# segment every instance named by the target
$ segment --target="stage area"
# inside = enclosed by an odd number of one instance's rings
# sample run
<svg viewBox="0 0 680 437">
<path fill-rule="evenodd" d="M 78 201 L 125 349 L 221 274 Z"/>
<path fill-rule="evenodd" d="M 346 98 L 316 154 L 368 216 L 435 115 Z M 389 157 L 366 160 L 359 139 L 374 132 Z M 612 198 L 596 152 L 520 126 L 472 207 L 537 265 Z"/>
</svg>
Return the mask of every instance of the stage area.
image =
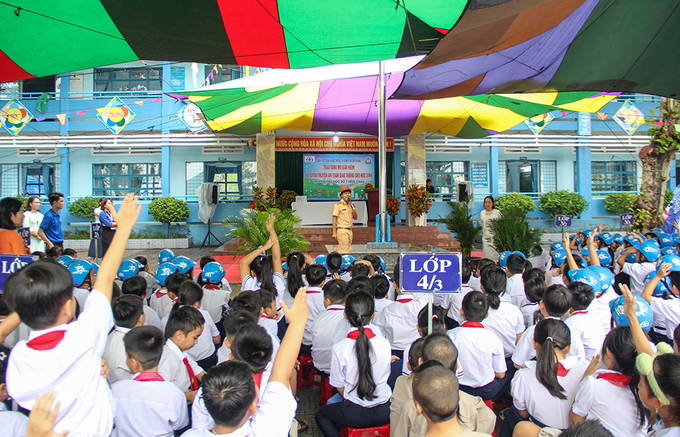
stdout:
<svg viewBox="0 0 680 437">
<path fill-rule="evenodd" d="M 291 207 L 302 220 L 301 226 L 332 225 L 333 209 L 337 201 L 310 201 L 306 202 L 292 202 Z M 368 221 L 367 205 L 365 201 L 353 201 L 358 215 L 357 220 L 354 221 L 355 225 L 366 225 Z"/>
</svg>

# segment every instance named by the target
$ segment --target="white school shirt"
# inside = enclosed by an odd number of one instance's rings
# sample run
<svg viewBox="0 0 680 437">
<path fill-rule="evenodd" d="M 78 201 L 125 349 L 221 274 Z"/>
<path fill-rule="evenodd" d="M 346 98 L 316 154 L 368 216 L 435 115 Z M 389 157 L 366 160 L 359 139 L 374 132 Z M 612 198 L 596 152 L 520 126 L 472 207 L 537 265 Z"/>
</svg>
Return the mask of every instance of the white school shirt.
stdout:
<svg viewBox="0 0 680 437">
<path fill-rule="evenodd" d="M 417 330 L 417 324 L 418 314 L 425 304 L 427 300 L 423 301 L 423 296 L 403 294 L 397 297 L 397 301 L 384 308 L 381 312 L 374 317 L 373 324 L 379 327 L 384 337 L 390 342 L 392 349 L 402 351 L 420 336 Z"/>
<path fill-rule="evenodd" d="M 263 327 L 271 338 L 272 342 L 273 351 L 272 352 L 272 361 L 275 358 L 280 346 L 280 340 L 278 337 L 278 324 L 276 320 L 271 319 L 267 318 L 263 313 L 258 320 L 258 325 Z"/>
<path fill-rule="evenodd" d="M 447 333 L 459 351 L 459 362 L 466 372 L 460 380 L 460 384 L 476 388 L 482 387 L 494 381 L 496 373 L 502 373 L 507 371 L 502 341 L 492 332 L 477 323 L 464 322 L 461 326 L 448 331 Z"/>
<path fill-rule="evenodd" d="M 230 358 L 231 350 L 223 342 L 221 346 L 218 348 L 217 353 L 217 363 L 218 365 L 222 363 L 230 360 Z"/>
<path fill-rule="evenodd" d="M 380 299 L 375 299 L 374 308 L 376 315 L 380 312 L 386 307 L 394 302 L 394 301 L 387 298 L 382 298 Z"/>
<path fill-rule="evenodd" d="M 644 437 L 646 426 L 640 428 L 639 416 L 635 398 L 628 386 L 620 387 L 598 376 L 606 374 L 620 375 L 620 373 L 609 370 L 598 370 L 592 375 L 585 378 L 580 384 L 571 410 L 574 414 L 584 417 L 588 420 L 594 419 L 599 421 L 609 431 L 616 437 Z"/>
<path fill-rule="evenodd" d="M 82 289 L 74 287 L 73 290 L 73 294 L 77 301 L 81 310 L 83 309 L 90 292 L 88 289 Z"/>
<path fill-rule="evenodd" d="M 178 388 L 184 392 L 190 391 L 190 386 L 191 382 L 187 368 L 183 361 L 186 356 L 190 366 L 196 376 L 204 370 L 190 357 L 188 357 L 178 346 L 169 339 L 166 341 L 158 368 L 158 373 L 160 373 L 164 380 L 175 384 Z"/>
<path fill-rule="evenodd" d="M 524 284 L 522 276 L 522 273 L 518 273 L 511 276 L 507 279 L 506 293 L 510 298 L 512 302 L 515 306 L 519 308 L 522 302 L 526 297 L 524 288 Z"/>
<path fill-rule="evenodd" d="M 344 317 L 338 321 L 334 329 L 334 333 L 332 341 L 334 345 L 345 339 L 347 335 L 353 328 L 349 322 L 348 319 Z M 376 325 L 372 325 L 372 329 L 375 334 L 379 335 L 384 337 L 380 328 Z M 408 348 L 411 345 L 407 345 Z"/>
<path fill-rule="evenodd" d="M 263 398 L 257 405 L 257 411 L 242 427 L 229 434 L 220 434 L 224 437 L 245 437 L 249 436 L 276 437 L 287 437 L 297 408 L 297 403 L 289 388 L 276 380 L 267 384 Z M 182 434 L 182 437 L 215 437 L 216 435 L 210 430 L 203 428 L 201 429 L 192 429 Z"/>
<path fill-rule="evenodd" d="M 101 374 L 102 366 L 102 358 L 106 345 L 108 333 L 113 327 L 113 316 L 110 302 L 100 291 L 93 289 L 78 319 L 74 322 L 42 330 L 32 331 L 29 335 L 29 341 L 49 332 L 65 330 L 64 339 L 52 349 L 40 351 L 29 348 L 26 341 L 20 341 L 14 348 L 8 363 L 6 378 L 9 395 L 15 399 L 21 407 L 30 410 L 38 394 L 53 390 L 57 393 L 57 400 L 61 402 L 54 428 L 56 432 L 71 430 L 70 436 L 100 436 L 109 435 L 112 429 L 115 406 L 108 383 Z"/>
<path fill-rule="evenodd" d="M 520 310 L 524 318 L 525 328 L 534 324 L 534 315 L 536 311 L 540 311 L 540 307 L 539 302 L 530 302 L 526 300 L 522 303 Z"/>
<path fill-rule="evenodd" d="M 32 329 L 23 323 L 20 323 L 18 327 L 14 331 L 7 335 L 3 344 L 9 348 L 11 348 L 21 340 L 27 340 Z M 0 325 L 4 320 L 5 319 L 0 319 Z"/>
<path fill-rule="evenodd" d="M 114 421 L 116 426 L 111 437 L 144 437 L 148 436 L 165 437 L 172 437 L 175 430 L 179 430 L 189 425 L 189 419 L 186 398 L 182 391 L 173 383 L 164 381 L 137 381 L 133 379 L 140 376 L 139 372 L 130 379 L 118 381 L 110 387 L 116 402 L 117 411 Z"/>
<path fill-rule="evenodd" d="M 20 413 L 12 411 L 8 411 L 4 403 L 0 401 L 0 424 L 2 424 L 2 437 L 25 437 L 28 423 L 28 417 Z"/>
<path fill-rule="evenodd" d="M 312 344 L 311 355 L 316 368 L 326 373 L 330 373 L 333 342 L 333 338 L 335 334 L 335 327 L 340 320 L 344 319 L 344 305 L 336 304 L 327 306 L 326 310 L 317 317 L 312 326 Z"/>
<path fill-rule="evenodd" d="M 166 308 L 173 303 L 170 298 L 167 294 L 167 289 L 163 288 L 163 289 L 158 290 L 150 297 L 149 302 L 149 306 L 156 311 L 157 315 L 162 319 L 167 315 Z M 163 295 L 159 297 L 159 293 Z"/>
<path fill-rule="evenodd" d="M 133 375 L 130 371 L 127 365 L 125 347 L 123 339 L 130 329 L 122 327 L 116 327 L 114 331 L 110 333 L 108 337 L 105 351 L 103 356 L 106 360 L 109 371 L 109 384 L 113 384 L 120 380 L 128 379 Z"/>
<path fill-rule="evenodd" d="M 203 290 L 203 297 L 201 303 L 201 308 L 205 309 L 209 314 L 214 323 L 219 323 L 222 318 L 223 312 L 223 307 L 227 307 L 230 297 L 230 293 L 224 290 L 211 288 L 204 285 Z"/>
<path fill-rule="evenodd" d="M 152 292 L 160 287 L 160 284 L 156 278 L 151 274 L 145 271 L 139 271 L 137 275 L 145 279 L 147 287 L 147 293 L 148 293 Z"/>
<path fill-rule="evenodd" d="M 474 290 L 468 284 L 463 284 L 460 291 L 455 293 L 451 293 L 445 294 L 444 300 L 442 304 L 444 308 L 448 308 L 447 316 L 460 324 L 464 321 L 460 313 L 461 308 L 463 299 L 470 292 Z"/>
<path fill-rule="evenodd" d="M 674 339 L 674 330 L 680 323 L 680 299 L 673 297 L 667 300 L 656 297 L 652 297 L 651 304 L 652 311 L 655 319 L 658 317 L 664 319 L 666 323 L 666 335 L 670 340 Z"/>
<path fill-rule="evenodd" d="M 534 256 L 527 258 L 534 268 L 537 268 L 543 271 L 547 270 L 551 260 L 550 255 L 547 250 L 541 248 L 541 252 L 538 256 Z"/>
<path fill-rule="evenodd" d="M 662 422 L 658 422 L 652 426 L 652 430 L 646 435 L 649 437 L 680 437 L 680 426 L 677 426 L 669 428 L 664 428 Z"/>
<path fill-rule="evenodd" d="M 473 275 L 472 274 L 467 284 L 472 290 L 481 292 L 481 279 Z"/>
<path fill-rule="evenodd" d="M 612 286 L 609 289 L 595 298 L 589 307 L 589 311 L 593 311 L 595 316 L 599 320 L 603 327 L 605 337 L 611 329 L 611 311 L 609 305 L 610 302 L 618 297 Z"/>
<path fill-rule="evenodd" d="M 505 356 L 509 357 L 513 354 L 517 340 L 517 335 L 521 334 L 525 329 L 524 320 L 523 316 L 519 308 L 507 302 L 501 301 L 498 309 L 489 308 L 489 316 L 481 322 L 486 329 L 494 333 L 502 341 Z"/>
<path fill-rule="evenodd" d="M 389 342 L 383 337 L 377 334 L 368 340 L 371 346 L 370 358 L 373 380 L 375 384 L 374 399 L 370 401 L 359 397 L 356 388 L 359 375 L 358 362 L 355 350 L 355 340 L 347 337 L 333 347 L 330 376 L 329 382 L 332 387 L 344 388 L 343 398 L 357 405 L 364 407 L 373 407 L 389 401 L 392 391 L 387 382 L 390 375 L 391 365 L 391 347 Z M 370 329 L 375 333 L 373 326 L 369 324 L 364 329 Z M 359 328 L 353 328 L 350 332 L 357 331 Z"/>
<path fill-rule="evenodd" d="M 525 362 L 525 367 L 517 371 L 511 382 L 511 392 L 514 406 L 519 410 L 526 410 L 535 419 L 549 427 L 564 429 L 569 428 L 569 412 L 574 401 L 580 382 L 589 363 L 575 357 L 568 357 L 559 362 L 568 372 L 566 376 L 558 376 L 557 380 L 564 390 L 567 399 L 563 400 L 552 396 L 546 387 L 539 382 L 536 376 L 536 361 Z"/>
<path fill-rule="evenodd" d="M 590 362 L 594 356 L 601 352 L 602 345 L 605 337 L 604 330 L 601 323 L 596 314 L 588 310 L 574 311 L 565 321 L 571 331 L 572 343 L 575 336 L 579 337 L 583 345 L 586 362 Z"/>
<path fill-rule="evenodd" d="M 306 323 L 303 337 L 302 344 L 310 347 L 312 343 L 312 326 L 316 318 L 325 310 L 324 301 L 324 296 L 322 288 L 318 287 L 311 287 L 307 287 L 307 303 L 309 311 L 309 316 Z"/>
<path fill-rule="evenodd" d="M 162 331 L 163 331 L 163 325 L 155 310 L 147 305 L 145 301 L 143 307 L 143 312 L 145 317 L 144 326 L 152 326 L 156 327 Z"/>
<path fill-rule="evenodd" d="M 536 355 L 533 344 L 534 332 L 536 325 L 532 325 L 527 328 L 516 345 L 515 351 L 512 356 L 512 362 L 519 366 L 523 366 L 528 361 L 532 360 Z M 585 359 L 585 350 L 582 342 L 579 336 L 571 335 L 571 349 L 568 355 L 569 357 L 574 356 L 580 359 Z M 557 320 L 561 320 L 559 317 L 547 317 Z"/>
<path fill-rule="evenodd" d="M 204 321 L 203 330 L 200 336 L 199 336 L 197 344 L 185 352 L 191 358 L 197 362 L 210 357 L 215 351 L 215 344 L 212 338 L 220 335 L 218 330 L 209 313 L 201 308 L 197 309 L 203 317 Z M 164 333 L 169 317 L 169 310 L 167 315 L 161 321 Z"/>
<path fill-rule="evenodd" d="M 199 388 L 196 394 L 194 401 L 191 406 L 191 425 L 192 429 L 212 429 L 214 426 L 214 421 L 208 411 L 203 398 L 203 392 L 202 388 Z M 267 365 L 262 373 L 260 384 L 259 397 L 258 402 L 261 401 L 265 392 L 263 388 L 267 386 L 273 365 L 271 360 Z"/>
<path fill-rule="evenodd" d="M 644 282 L 645 277 L 651 272 L 656 270 L 656 264 L 651 262 L 635 263 L 628 263 L 626 262 L 622 268 L 622 272 L 628 274 L 630 277 L 630 292 L 640 297 L 646 285 Z"/>
<path fill-rule="evenodd" d="M 284 296 L 287 289 L 286 281 L 284 279 L 283 275 L 277 272 L 275 272 L 272 279 L 276 290 L 276 302 L 277 310 L 279 307 L 279 301 L 284 300 Z M 248 275 L 243 279 L 241 287 L 241 291 L 258 291 L 261 287 L 261 282 L 255 277 Z"/>
</svg>

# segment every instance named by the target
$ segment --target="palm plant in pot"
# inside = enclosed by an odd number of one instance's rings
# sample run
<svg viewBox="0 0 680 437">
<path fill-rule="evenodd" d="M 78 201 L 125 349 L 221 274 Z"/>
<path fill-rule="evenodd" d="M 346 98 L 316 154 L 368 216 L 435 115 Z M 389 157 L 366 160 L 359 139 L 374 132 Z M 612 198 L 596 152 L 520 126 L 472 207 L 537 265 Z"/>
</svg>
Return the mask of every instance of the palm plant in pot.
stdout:
<svg viewBox="0 0 680 437">
<path fill-rule="evenodd" d="M 456 239 L 460 242 L 461 251 L 464 256 L 470 257 L 474 244 L 475 240 L 482 230 L 482 226 L 473 219 L 468 207 L 467 199 L 465 202 L 456 202 L 446 201 L 452 211 L 445 217 L 440 217 L 438 222 L 444 224 L 449 231 L 456 234 Z"/>
</svg>

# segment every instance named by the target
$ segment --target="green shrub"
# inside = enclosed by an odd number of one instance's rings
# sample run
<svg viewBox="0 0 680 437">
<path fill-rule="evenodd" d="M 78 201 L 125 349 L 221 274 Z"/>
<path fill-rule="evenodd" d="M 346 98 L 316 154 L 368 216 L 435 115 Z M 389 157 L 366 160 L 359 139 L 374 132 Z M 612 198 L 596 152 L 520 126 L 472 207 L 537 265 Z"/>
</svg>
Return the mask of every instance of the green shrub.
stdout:
<svg viewBox="0 0 680 437">
<path fill-rule="evenodd" d="M 499 197 L 495 200 L 495 207 L 502 212 L 511 208 L 517 208 L 525 212 L 535 211 L 535 204 L 531 197 L 527 195 L 522 194 L 513 192 L 509 194 L 503 195 Z"/>
<path fill-rule="evenodd" d="M 547 214 L 552 218 L 559 214 L 570 215 L 573 217 L 578 217 L 583 211 L 587 209 L 589 204 L 586 201 L 584 197 L 577 193 L 570 192 L 566 190 L 560 190 L 556 191 L 551 191 L 546 193 L 541 196 L 539 204 L 539 210 Z"/>
<path fill-rule="evenodd" d="M 469 211 L 467 202 L 456 202 L 446 201 L 452 210 L 445 218 L 439 218 L 438 222 L 444 224 L 449 231 L 456 234 L 456 237 L 460 244 L 463 255 L 470 257 L 475 240 L 483 227 L 474 221 Z"/>
<path fill-rule="evenodd" d="M 285 256 L 293 250 L 305 251 L 310 244 L 299 231 L 299 225 L 302 220 L 293 213 L 292 209 L 267 208 L 263 211 L 244 208 L 240 211 L 240 217 L 229 217 L 222 222 L 227 231 L 227 236 L 231 235 L 242 239 L 245 244 L 239 245 L 233 256 L 249 253 L 261 246 L 265 245 L 269 237 L 269 233 L 266 229 L 266 224 L 270 213 L 275 214 L 276 218 L 274 226 L 279 242 L 282 255 Z"/>
<path fill-rule="evenodd" d="M 637 196 L 633 193 L 611 193 L 606 196 L 604 200 L 604 204 L 607 211 L 610 214 L 618 215 L 626 212 L 630 212 L 630 209 Z"/>
<path fill-rule="evenodd" d="M 99 206 L 99 199 L 94 197 L 88 196 L 90 197 L 83 197 L 69 203 L 67 207 L 70 214 L 75 217 L 85 218 L 90 221 L 94 221 L 94 209 Z"/>
<path fill-rule="evenodd" d="M 672 200 L 673 199 L 674 191 L 669 189 L 666 189 L 664 197 L 664 210 L 666 209 Z"/>
<path fill-rule="evenodd" d="M 170 227 L 171 223 L 185 221 L 189 216 L 190 211 L 188 205 L 184 200 L 178 199 L 168 196 L 164 197 L 156 198 L 149 203 L 148 210 L 153 220 L 162 223 L 167 223 L 168 227 L 167 232 L 167 238 L 170 238 Z"/>
<path fill-rule="evenodd" d="M 505 251 L 520 251 L 527 256 L 531 256 L 530 252 L 534 247 L 540 243 L 541 231 L 530 227 L 526 217 L 526 213 L 518 208 L 510 208 L 503 211 L 500 218 L 490 221 L 492 230 L 494 234 L 493 241 L 493 246 L 499 253 Z"/>
</svg>

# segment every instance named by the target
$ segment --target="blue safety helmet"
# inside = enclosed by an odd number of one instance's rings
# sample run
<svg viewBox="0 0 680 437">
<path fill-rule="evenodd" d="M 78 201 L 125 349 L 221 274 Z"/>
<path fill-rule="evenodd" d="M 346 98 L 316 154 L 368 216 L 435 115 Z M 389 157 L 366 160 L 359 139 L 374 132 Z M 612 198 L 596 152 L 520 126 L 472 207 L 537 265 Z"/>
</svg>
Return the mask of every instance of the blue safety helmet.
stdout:
<svg viewBox="0 0 680 437">
<path fill-rule="evenodd" d="M 644 299 L 638 298 L 637 303 L 636 315 L 642 329 L 648 329 L 652 327 L 653 319 L 652 310 L 649 304 Z M 615 322 L 616 326 L 630 326 L 624 312 L 624 296 L 620 296 L 609 303 L 611 314 Z"/>
<path fill-rule="evenodd" d="M 667 255 L 677 255 L 679 254 L 677 250 L 675 248 L 671 247 L 665 247 L 661 249 L 661 252 L 662 256 Z"/>
<path fill-rule="evenodd" d="M 92 263 L 86 260 L 82 260 L 78 259 L 80 260 L 75 260 L 68 265 L 68 269 L 72 275 L 73 281 L 73 285 L 76 287 L 82 285 L 90 271 L 92 270 Z"/>
<path fill-rule="evenodd" d="M 501 252 L 499 256 L 499 266 L 503 269 L 507 268 L 506 267 L 507 261 L 507 257 L 513 252 L 507 251 L 503 251 L 505 252 Z"/>
<path fill-rule="evenodd" d="M 655 262 L 661 255 L 660 248 L 656 242 L 657 241 L 648 240 L 638 246 L 637 250 L 641 252 L 641 254 L 645 256 L 647 260 L 651 262 Z"/>
<path fill-rule="evenodd" d="M 342 269 L 347 271 L 350 267 L 356 260 L 352 255 L 344 254 L 346 255 L 342 255 L 342 261 L 343 259 L 342 265 Z"/>
<path fill-rule="evenodd" d="M 585 239 L 589 238 L 592 233 L 592 230 L 588 229 L 583 231 L 582 230 L 582 234 L 587 238 Z"/>
<path fill-rule="evenodd" d="M 139 271 L 139 267 L 138 263 L 133 260 L 129 259 L 123 261 L 120 265 L 117 274 L 117 278 L 124 281 L 125 280 L 136 275 Z"/>
<path fill-rule="evenodd" d="M 380 263 L 380 267 L 379 272 L 385 272 L 385 270 L 386 266 L 384 261 L 382 257 L 378 256 Z"/>
<path fill-rule="evenodd" d="M 611 270 L 601 266 L 589 266 L 588 269 L 595 273 L 598 277 L 601 287 L 599 291 L 596 290 L 596 294 L 606 292 L 609 288 L 613 286 L 615 282 L 615 277 Z"/>
<path fill-rule="evenodd" d="M 612 258 L 608 250 L 604 249 L 601 249 L 597 250 L 598 259 L 599 259 L 601 265 L 605 266 L 609 266 L 612 262 Z"/>
<path fill-rule="evenodd" d="M 523 252 L 519 251 L 514 251 L 510 254 L 515 254 L 519 255 L 524 259 L 526 260 L 526 256 Z"/>
<path fill-rule="evenodd" d="M 288 269 L 287 262 L 283 262 L 282 265 L 282 269 L 285 271 L 289 270 Z"/>
<path fill-rule="evenodd" d="M 225 271 L 223 266 L 219 263 L 215 261 L 211 261 L 205 265 L 201 273 L 201 277 L 203 282 L 213 284 L 219 284 L 225 276 Z"/>
<path fill-rule="evenodd" d="M 197 264 L 192 260 L 185 256 L 176 256 L 172 262 L 174 264 L 178 267 L 178 272 L 185 274 L 191 270 Z"/>
<path fill-rule="evenodd" d="M 599 234 L 595 237 L 601 239 L 607 246 L 611 245 L 614 240 L 614 239 L 611 233 L 607 232 L 606 232 Z"/>
<path fill-rule="evenodd" d="M 572 282 L 581 282 L 591 286 L 596 294 L 602 289 L 602 286 L 599 279 L 599 275 L 587 268 L 582 268 L 584 269 L 569 270 L 568 275 Z"/>
<path fill-rule="evenodd" d="M 553 242 L 550 247 L 551 247 L 552 250 L 555 250 L 564 249 L 564 244 L 561 242 Z"/>
<path fill-rule="evenodd" d="M 137 265 L 141 271 L 144 267 L 144 266 L 141 262 L 134 258 L 133 258 L 128 259 Z"/>
<path fill-rule="evenodd" d="M 627 255 L 625 261 L 627 263 L 636 263 L 637 261 L 636 252 L 634 252 Z"/>
<path fill-rule="evenodd" d="M 166 263 L 160 264 L 155 273 L 155 277 L 158 281 L 161 286 L 165 286 L 165 281 L 167 277 L 174 273 L 178 271 L 178 267 L 172 263 Z"/>
<path fill-rule="evenodd" d="M 57 262 L 65 267 L 67 267 L 75 260 L 72 256 L 66 255 L 60 255 L 56 260 Z"/>
<path fill-rule="evenodd" d="M 659 236 L 660 244 L 662 248 L 671 247 L 675 244 L 675 238 L 670 235 L 666 233 L 660 233 Z"/>
<path fill-rule="evenodd" d="M 659 269 L 662 263 L 667 263 L 671 265 L 670 271 L 675 272 L 680 271 L 680 256 L 674 255 L 665 255 L 660 257 L 657 263 L 657 270 Z"/>
<path fill-rule="evenodd" d="M 168 249 L 164 249 L 159 253 L 159 257 L 158 259 L 159 265 L 165 263 L 169 263 L 173 261 L 175 257 L 174 253 L 172 250 Z"/>
<path fill-rule="evenodd" d="M 636 247 L 640 245 L 640 243 L 639 239 L 636 238 L 631 235 L 628 235 L 624 237 L 624 241 L 629 243 L 631 246 Z"/>
<path fill-rule="evenodd" d="M 567 257 L 566 252 L 564 249 L 557 249 L 559 250 L 554 250 L 551 254 L 556 266 L 560 266 L 563 264 Z"/>
<path fill-rule="evenodd" d="M 327 255 L 323 254 L 319 254 L 315 259 L 315 263 L 318 264 L 323 265 L 321 266 L 327 267 L 326 261 L 327 259 Z"/>
<path fill-rule="evenodd" d="M 623 244 L 623 237 L 622 235 L 617 233 L 613 235 L 613 242 L 615 242 L 619 244 Z"/>
<path fill-rule="evenodd" d="M 652 294 L 655 297 L 663 297 L 666 292 L 670 292 L 670 281 L 668 277 L 664 277 L 658 282 Z M 647 285 L 652 279 L 656 275 L 656 271 L 652 271 L 646 276 L 644 280 L 644 284 Z"/>
<path fill-rule="evenodd" d="M 580 255 L 583 257 L 589 257 L 589 248 L 587 247 L 585 247 L 581 250 Z"/>
</svg>

